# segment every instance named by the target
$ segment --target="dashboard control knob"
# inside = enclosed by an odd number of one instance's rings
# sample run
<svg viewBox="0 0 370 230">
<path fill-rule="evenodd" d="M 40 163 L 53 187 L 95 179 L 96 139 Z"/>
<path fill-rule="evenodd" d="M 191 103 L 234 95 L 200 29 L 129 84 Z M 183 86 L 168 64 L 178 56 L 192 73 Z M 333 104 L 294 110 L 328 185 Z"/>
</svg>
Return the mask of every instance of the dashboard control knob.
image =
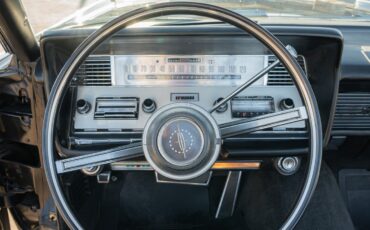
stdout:
<svg viewBox="0 0 370 230">
<path fill-rule="evenodd" d="M 155 111 L 156 107 L 156 104 L 154 100 L 147 98 L 149 99 L 145 99 L 143 102 L 142 107 L 143 111 L 147 113 L 151 113 Z"/>
<path fill-rule="evenodd" d="M 217 108 L 216 112 L 221 113 L 225 112 L 228 108 L 228 104 L 226 103 L 222 104 L 219 108 Z M 218 103 L 224 99 L 224 98 L 221 97 L 217 99 L 214 103 L 214 105 L 218 104 Z"/>
<path fill-rule="evenodd" d="M 77 112 L 81 114 L 85 114 L 89 112 L 91 108 L 91 106 L 89 102 L 83 99 L 79 99 L 76 104 L 77 108 Z"/>
<path fill-rule="evenodd" d="M 287 175 L 286 176 L 295 174 L 298 170 L 300 166 L 301 159 L 297 157 L 291 156 L 287 157 L 282 157 L 275 159 L 274 165 L 278 172 L 283 175 Z"/>
<path fill-rule="evenodd" d="M 282 99 L 280 102 L 280 109 L 284 110 L 289 109 L 291 109 L 295 107 L 294 102 L 291 98 L 284 98 L 286 99 Z"/>
</svg>

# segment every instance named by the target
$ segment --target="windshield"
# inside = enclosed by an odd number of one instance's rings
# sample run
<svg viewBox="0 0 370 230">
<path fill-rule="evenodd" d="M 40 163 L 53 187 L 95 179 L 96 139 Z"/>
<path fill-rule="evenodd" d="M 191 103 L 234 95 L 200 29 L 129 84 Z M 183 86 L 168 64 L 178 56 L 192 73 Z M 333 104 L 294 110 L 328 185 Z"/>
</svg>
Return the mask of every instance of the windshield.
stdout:
<svg viewBox="0 0 370 230">
<path fill-rule="evenodd" d="M 253 0 L 202 0 L 194 2 L 200 2 L 217 5 L 237 12 L 238 13 L 251 18 L 262 24 L 330 24 L 369 25 L 370 21 L 370 0 Z M 136 8 L 160 2 L 174 2 L 175 0 L 158 1 L 148 0 L 105 0 L 101 1 L 87 0 L 51 0 L 47 1 L 43 0 L 22 0 L 28 15 L 29 20 L 33 28 L 36 33 L 54 25 L 55 28 L 64 27 L 99 26 L 119 15 Z M 152 20 L 156 21 L 201 20 L 194 17 L 177 17 L 168 17 Z"/>
</svg>

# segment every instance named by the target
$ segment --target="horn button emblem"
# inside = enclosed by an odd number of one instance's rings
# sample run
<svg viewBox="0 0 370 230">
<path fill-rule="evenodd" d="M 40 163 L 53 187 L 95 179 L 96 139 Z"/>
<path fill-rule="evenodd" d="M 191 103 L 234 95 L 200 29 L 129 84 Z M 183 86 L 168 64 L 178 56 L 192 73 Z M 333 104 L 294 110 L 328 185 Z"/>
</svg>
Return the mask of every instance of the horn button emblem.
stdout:
<svg viewBox="0 0 370 230">
<path fill-rule="evenodd" d="M 176 118 L 167 122 L 160 130 L 158 136 L 158 145 L 159 151 L 163 158 L 173 165 L 182 166 L 189 165 L 198 159 L 203 149 L 204 145 L 204 136 L 199 126 L 194 122 L 185 118 Z"/>
</svg>

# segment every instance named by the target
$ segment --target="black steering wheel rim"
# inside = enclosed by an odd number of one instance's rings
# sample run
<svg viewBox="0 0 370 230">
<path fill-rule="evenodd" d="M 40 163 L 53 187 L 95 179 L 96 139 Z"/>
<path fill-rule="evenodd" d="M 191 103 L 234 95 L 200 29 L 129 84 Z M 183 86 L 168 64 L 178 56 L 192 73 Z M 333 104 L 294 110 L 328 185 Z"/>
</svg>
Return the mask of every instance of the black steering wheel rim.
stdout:
<svg viewBox="0 0 370 230">
<path fill-rule="evenodd" d="M 245 31 L 257 39 L 274 53 L 277 57 L 285 66 L 290 73 L 300 93 L 307 110 L 308 119 L 310 130 L 310 152 L 306 177 L 304 184 L 295 205 L 288 217 L 284 222 L 280 229 L 290 229 L 294 227 L 302 215 L 315 189 L 319 174 L 321 162 L 322 150 L 322 140 L 321 123 L 317 105 L 314 94 L 306 77 L 296 61 L 289 53 L 281 42 L 270 33 L 251 20 L 234 12 L 215 6 L 206 4 L 185 2 L 172 2 L 152 5 L 129 12 L 112 20 L 93 33 L 80 44 L 70 57 L 60 72 L 53 86 L 45 112 L 44 126 L 42 140 L 43 161 L 47 179 L 52 196 L 61 215 L 70 228 L 75 229 L 82 229 L 82 226 L 72 211 L 64 194 L 56 171 L 54 145 L 55 124 L 60 105 L 69 83 L 79 66 L 95 48 L 112 35 L 122 29 L 134 23 L 151 18 L 173 14 L 182 14 L 203 16 L 219 20 L 235 26 Z"/>
</svg>

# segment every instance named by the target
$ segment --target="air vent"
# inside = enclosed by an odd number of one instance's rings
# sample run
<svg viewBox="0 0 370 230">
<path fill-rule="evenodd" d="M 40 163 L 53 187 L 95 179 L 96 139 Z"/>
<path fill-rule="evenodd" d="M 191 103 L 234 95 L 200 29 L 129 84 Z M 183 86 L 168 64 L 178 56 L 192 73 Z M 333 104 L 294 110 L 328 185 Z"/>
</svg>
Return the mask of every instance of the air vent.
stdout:
<svg viewBox="0 0 370 230">
<path fill-rule="evenodd" d="M 294 84 L 290 74 L 288 72 L 285 67 L 281 64 L 277 66 L 268 73 L 268 78 L 267 85 L 276 86 L 289 86 Z M 303 56 L 300 55 L 297 57 L 297 61 L 304 71 L 306 72 L 306 67 L 305 60 Z M 268 63 L 269 65 L 273 63 L 276 59 L 276 57 L 274 56 L 269 56 Z"/>
<path fill-rule="evenodd" d="M 333 131 L 370 131 L 370 93 L 361 93 L 343 92 L 338 94 L 335 116 L 333 126 Z"/>
<path fill-rule="evenodd" d="M 91 86 L 111 86 L 111 65 L 110 56 L 97 56 L 89 56 L 82 64 L 78 70 L 76 74 L 74 79 L 74 83 L 78 85 Z"/>
</svg>

